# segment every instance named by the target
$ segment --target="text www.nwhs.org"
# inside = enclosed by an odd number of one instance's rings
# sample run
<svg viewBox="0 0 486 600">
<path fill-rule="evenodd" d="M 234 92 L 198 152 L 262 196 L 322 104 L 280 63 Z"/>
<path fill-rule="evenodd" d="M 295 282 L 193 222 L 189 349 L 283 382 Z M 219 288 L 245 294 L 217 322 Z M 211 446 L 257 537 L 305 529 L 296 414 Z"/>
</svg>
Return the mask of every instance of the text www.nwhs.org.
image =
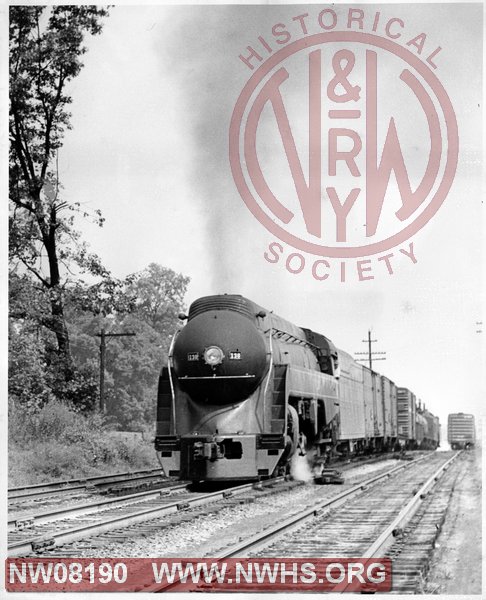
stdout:
<svg viewBox="0 0 486 600">
<path fill-rule="evenodd" d="M 382 558 L 358 559 L 325 558 L 312 560 L 299 558 L 271 559 L 229 559 L 225 560 L 207 559 L 150 559 L 146 558 L 132 559 L 17 559 L 7 559 L 6 568 L 7 590 L 14 591 L 127 591 L 146 586 L 171 586 L 171 591 L 186 591 L 198 586 L 227 591 L 243 591 L 256 588 L 262 591 L 353 591 L 389 591 L 391 587 L 391 560 Z"/>
</svg>

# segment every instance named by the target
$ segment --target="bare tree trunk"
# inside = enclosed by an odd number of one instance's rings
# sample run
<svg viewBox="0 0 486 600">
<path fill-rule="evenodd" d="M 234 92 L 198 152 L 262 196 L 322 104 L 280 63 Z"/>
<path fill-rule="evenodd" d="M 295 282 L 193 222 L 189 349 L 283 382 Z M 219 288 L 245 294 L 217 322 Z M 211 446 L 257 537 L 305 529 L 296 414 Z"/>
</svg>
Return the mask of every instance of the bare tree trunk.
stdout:
<svg viewBox="0 0 486 600">
<path fill-rule="evenodd" d="M 52 330 L 56 336 L 59 355 L 64 358 L 67 366 L 72 366 L 72 359 L 70 349 L 69 333 L 66 326 L 64 314 L 64 306 L 62 290 L 59 285 L 49 290 L 52 319 Z"/>
</svg>

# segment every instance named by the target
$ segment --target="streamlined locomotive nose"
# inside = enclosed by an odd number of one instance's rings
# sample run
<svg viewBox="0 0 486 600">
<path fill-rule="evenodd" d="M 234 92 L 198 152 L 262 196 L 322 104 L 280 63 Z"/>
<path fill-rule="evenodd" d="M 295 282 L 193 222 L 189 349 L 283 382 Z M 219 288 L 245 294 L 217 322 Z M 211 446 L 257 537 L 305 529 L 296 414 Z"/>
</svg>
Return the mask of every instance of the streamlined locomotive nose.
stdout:
<svg viewBox="0 0 486 600">
<path fill-rule="evenodd" d="M 191 319 L 179 334 L 174 345 L 173 358 L 174 371 L 180 385 L 193 399 L 211 404 L 228 404 L 244 400 L 254 391 L 262 380 L 267 370 L 267 352 L 262 334 L 256 327 L 253 321 L 246 316 L 229 310 L 211 310 L 200 314 Z"/>
</svg>

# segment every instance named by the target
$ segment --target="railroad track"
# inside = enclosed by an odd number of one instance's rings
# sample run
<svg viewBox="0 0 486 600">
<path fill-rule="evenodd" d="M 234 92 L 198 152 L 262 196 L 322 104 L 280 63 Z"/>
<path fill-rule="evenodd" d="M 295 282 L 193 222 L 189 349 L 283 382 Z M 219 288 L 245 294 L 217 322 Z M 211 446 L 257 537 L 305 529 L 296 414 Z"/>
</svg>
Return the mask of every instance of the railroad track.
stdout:
<svg viewBox="0 0 486 600">
<path fill-rule="evenodd" d="M 428 495 L 402 530 L 386 553 L 393 561 L 393 589 L 395 593 L 407 594 L 430 593 L 426 588 L 426 579 L 436 542 L 444 524 L 456 482 L 460 475 L 459 471 L 466 466 L 467 456 L 463 453 L 459 459 L 462 464 L 453 469 L 449 469 L 443 475 L 433 493 Z"/>
<path fill-rule="evenodd" d="M 127 528 L 135 524 L 157 519 L 169 515 L 208 504 L 223 499 L 228 499 L 248 493 L 274 487 L 281 484 L 290 488 L 302 482 L 285 482 L 284 478 L 280 477 L 265 482 L 245 484 L 217 491 L 205 493 L 187 491 L 187 484 L 177 484 L 170 490 L 178 492 L 176 500 L 166 490 L 137 493 L 131 498 L 125 497 L 101 501 L 85 505 L 50 511 L 33 516 L 31 520 L 18 521 L 11 517 L 9 523 L 10 532 L 8 547 L 8 556 L 22 556 L 34 553 L 38 555 L 51 549 L 105 533 Z M 76 518 L 76 526 L 72 527 L 72 518 Z"/>
<path fill-rule="evenodd" d="M 208 494 L 194 494 L 189 492 L 187 483 L 167 483 L 163 489 L 145 491 L 116 498 L 96 500 L 63 507 L 58 505 L 41 511 L 37 507 L 29 512 L 24 510 L 10 515 L 8 523 L 9 539 L 8 551 L 10 556 L 17 556 L 34 552 L 38 554 L 48 549 L 112 531 L 124 529 L 136 523 L 140 523 L 189 508 L 215 501 L 223 497 L 228 505 L 231 496 L 240 494 L 255 487 L 261 489 L 265 488 L 268 494 L 283 478 L 267 480 L 263 485 L 245 485 Z M 375 458 L 363 461 L 357 466 L 351 463 L 343 466 L 343 470 L 358 469 L 365 464 L 377 462 Z M 294 487 L 302 482 L 292 482 L 284 485 Z M 180 494 L 176 500 L 171 496 L 176 493 Z M 261 498 L 263 495 L 260 491 L 257 495 Z M 76 527 L 72 527 L 75 518 Z M 150 531 L 150 523 L 146 529 Z M 253 501 L 249 498 L 244 501 Z"/>
<path fill-rule="evenodd" d="M 110 507 L 125 506 L 158 497 L 170 495 L 181 490 L 187 490 L 190 485 L 186 483 L 169 485 L 161 491 L 160 489 L 140 492 L 121 497 L 105 499 L 42 511 L 36 512 L 31 515 L 23 513 L 19 515 L 14 514 L 8 518 L 8 532 L 16 532 L 43 524 L 103 511 L 109 509 Z"/>
<path fill-rule="evenodd" d="M 175 480 L 169 480 L 161 475 L 160 468 L 147 470 L 126 472 L 53 482 L 10 488 L 8 490 L 8 501 L 11 507 L 22 504 L 31 500 L 35 503 L 40 500 L 45 499 L 57 501 L 57 495 L 61 494 L 65 495 L 84 491 L 89 492 L 106 492 L 123 494 L 130 484 L 140 484 L 146 482 L 152 483 L 152 488 L 156 483 L 171 485 Z M 347 461 L 339 460 L 331 466 L 344 471 L 358 464 L 365 464 L 382 461 L 395 455 L 392 453 L 371 457 L 360 457 Z"/>
<path fill-rule="evenodd" d="M 9 539 L 8 556 L 19 556 L 33 553 L 40 554 L 63 545 L 115 531 L 114 536 L 121 540 L 124 536 L 115 532 L 127 529 L 133 525 L 155 520 L 153 524 L 141 525 L 148 531 L 160 527 L 159 518 L 181 511 L 225 499 L 227 505 L 231 502 L 230 498 L 257 489 L 265 489 L 267 494 L 279 491 L 275 487 L 281 484 L 285 490 L 299 485 L 303 482 L 283 482 L 283 478 L 276 478 L 258 485 L 252 484 L 241 485 L 215 492 L 204 494 L 189 492 L 187 483 L 172 484 L 162 490 L 145 491 L 118 498 L 101 499 L 94 502 L 80 503 L 73 506 L 57 507 L 30 514 L 11 515 L 8 522 Z M 351 468 L 358 469 L 362 466 L 348 465 L 345 470 Z M 260 491 L 255 494 L 261 498 L 264 495 Z M 192 514 L 189 518 L 197 518 L 198 514 Z M 250 503 L 253 498 L 246 498 Z M 172 495 L 178 493 L 177 499 Z"/>
<path fill-rule="evenodd" d="M 132 482 L 136 482 L 163 479 L 160 468 L 130 472 L 126 472 L 60 481 L 10 488 L 8 490 L 8 502 L 21 500 L 34 499 L 76 491 L 101 489 L 108 486 L 118 484 L 126 484 Z"/>
<path fill-rule="evenodd" d="M 407 525 L 432 497 L 431 492 L 441 477 L 461 453 L 443 453 L 435 453 L 426 460 L 427 455 L 400 465 L 349 488 L 329 499 L 323 500 L 311 507 L 223 550 L 212 561 L 222 561 L 236 557 L 241 558 L 251 557 L 282 558 L 287 557 L 360 557 L 366 559 L 385 555 L 403 542 Z M 402 568 L 399 591 L 410 591 L 413 578 L 418 575 L 405 564 Z M 169 585 L 154 585 L 142 587 L 135 591 L 152 592 L 176 591 L 180 584 L 176 582 Z M 211 591 L 211 584 L 206 582 L 192 586 L 189 591 Z M 263 588 L 256 586 L 254 590 L 245 586 L 245 592 L 261 592 Z M 339 591 L 352 591 L 348 585 L 344 584 Z M 224 585 L 219 584 L 217 590 L 224 592 Z M 438 519 L 436 511 L 433 518 Z M 186 583 L 183 590 L 188 591 Z"/>
</svg>

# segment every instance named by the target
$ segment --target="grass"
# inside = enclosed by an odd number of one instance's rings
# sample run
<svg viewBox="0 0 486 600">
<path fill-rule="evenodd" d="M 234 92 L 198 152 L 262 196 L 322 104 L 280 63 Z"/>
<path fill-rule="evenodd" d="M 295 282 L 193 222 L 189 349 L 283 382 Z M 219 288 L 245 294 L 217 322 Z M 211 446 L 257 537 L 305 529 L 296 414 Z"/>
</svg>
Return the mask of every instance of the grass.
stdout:
<svg viewBox="0 0 486 600">
<path fill-rule="evenodd" d="M 153 435 L 137 436 L 126 436 L 125 440 L 115 432 L 110 431 L 99 414 L 85 416 L 74 411 L 58 401 L 51 401 L 38 411 L 31 413 L 18 409 L 9 411 L 9 487 L 39 483 L 58 479 L 62 480 L 118 472 L 158 467 L 152 442 Z"/>
</svg>

